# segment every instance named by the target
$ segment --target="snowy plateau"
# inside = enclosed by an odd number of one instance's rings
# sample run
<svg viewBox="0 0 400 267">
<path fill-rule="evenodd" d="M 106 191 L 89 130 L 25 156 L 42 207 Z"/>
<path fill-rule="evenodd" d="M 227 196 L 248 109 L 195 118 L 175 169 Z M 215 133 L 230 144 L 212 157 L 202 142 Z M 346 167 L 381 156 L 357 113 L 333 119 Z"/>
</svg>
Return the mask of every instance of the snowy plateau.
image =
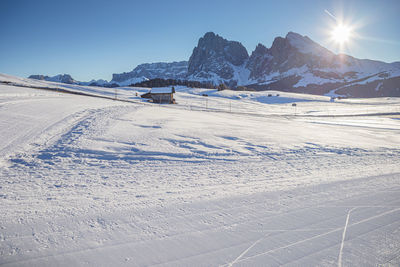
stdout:
<svg viewBox="0 0 400 267">
<path fill-rule="evenodd" d="M 149 89 L 127 87 L 107 88 L 29 79 L 0 74 L 0 266 L 400 266 L 400 98 L 393 97 L 361 99 L 351 98 L 331 101 L 330 97 L 274 91 L 252 92 L 222 91 L 176 87 L 176 105 L 162 105 L 149 103 L 139 97 Z"/>
</svg>

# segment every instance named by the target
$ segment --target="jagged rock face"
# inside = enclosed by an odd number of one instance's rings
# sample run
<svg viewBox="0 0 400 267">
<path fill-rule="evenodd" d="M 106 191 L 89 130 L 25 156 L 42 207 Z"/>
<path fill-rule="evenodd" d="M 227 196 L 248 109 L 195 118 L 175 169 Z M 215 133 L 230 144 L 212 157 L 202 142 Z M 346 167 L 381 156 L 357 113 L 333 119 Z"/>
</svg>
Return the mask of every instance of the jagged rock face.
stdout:
<svg viewBox="0 0 400 267">
<path fill-rule="evenodd" d="M 45 79 L 50 77 L 49 76 L 41 75 L 31 75 L 27 78 L 39 80 L 47 80 Z"/>
<path fill-rule="evenodd" d="M 72 84 L 77 82 L 70 76 L 71 75 L 65 74 L 63 75 L 58 75 L 52 78 L 56 79 L 55 80 L 60 82 L 63 83 Z"/>
<path fill-rule="evenodd" d="M 250 78 L 253 79 L 257 79 L 257 77 L 261 77 L 266 74 L 270 71 L 270 67 L 269 67 L 273 57 L 270 54 L 267 48 L 263 45 L 262 44 L 258 44 L 256 48 L 252 53 L 248 61 L 246 66 L 250 71 Z"/>
<path fill-rule="evenodd" d="M 227 80 L 232 79 L 234 74 L 234 70 L 232 66 L 242 66 L 249 57 L 246 49 L 241 43 L 234 41 L 229 41 L 211 32 L 207 32 L 203 37 L 199 39 L 198 45 L 194 49 L 189 61 L 188 68 L 188 75 L 193 75 L 191 76 L 205 79 L 212 78 L 215 74 L 222 79 Z"/>
<path fill-rule="evenodd" d="M 321 68 L 332 68 L 336 67 L 335 63 L 338 61 L 335 55 L 328 50 L 317 44 L 307 37 L 295 33 L 291 32 L 287 34 L 286 38 L 279 37 L 275 38 L 270 50 L 260 44 L 256 48 L 252 54 L 247 65 L 250 71 L 250 79 L 256 80 L 272 73 L 284 73 L 292 69 L 299 68 L 305 66 L 310 69 Z"/>
<path fill-rule="evenodd" d="M 156 63 L 148 63 L 139 65 L 134 69 L 130 72 L 127 72 L 119 74 L 113 74 L 112 82 L 123 82 L 127 80 L 134 79 L 139 79 L 143 78 L 150 79 L 158 78 L 171 79 L 182 79 L 186 78 L 187 74 L 188 62 L 186 61 L 179 61 L 181 62 L 163 63 L 164 62 Z"/>
<path fill-rule="evenodd" d="M 249 79 L 250 87 L 260 90 L 282 90 L 318 94 L 324 94 L 336 91 L 341 94 L 348 94 L 354 96 L 361 96 L 360 92 L 364 90 L 366 96 L 378 96 L 391 94 L 398 95 L 399 93 L 397 89 L 393 90 L 389 89 L 395 82 L 389 83 L 382 80 L 394 77 L 400 75 L 400 69 L 397 63 L 390 64 L 382 62 L 367 60 L 361 60 L 345 55 L 337 55 L 316 43 L 306 36 L 302 36 L 296 33 L 289 32 L 285 38 L 277 37 L 269 49 L 260 44 L 256 48 L 250 57 L 246 66 L 250 71 Z M 398 79 L 393 79 L 393 81 L 398 81 Z"/>
</svg>

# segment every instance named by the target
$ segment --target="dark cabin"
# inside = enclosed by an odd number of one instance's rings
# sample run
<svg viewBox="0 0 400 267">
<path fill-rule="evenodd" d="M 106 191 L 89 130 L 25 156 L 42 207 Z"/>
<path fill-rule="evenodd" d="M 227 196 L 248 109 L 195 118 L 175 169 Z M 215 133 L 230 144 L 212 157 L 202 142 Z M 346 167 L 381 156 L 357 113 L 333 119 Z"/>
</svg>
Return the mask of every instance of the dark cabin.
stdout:
<svg viewBox="0 0 400 267">
<path fill-rule="evenodd" d="M 142 95 L 140 96 L 143 98 L 147 98 L 151 99 L 153 103 L 159 103 L 174 104 L 175 102 L 173 95 L 175 92 L 175 91 L 174 87 L 164 87 L 160 88 L 152 88 L 149 92 Z"/>
</svg>

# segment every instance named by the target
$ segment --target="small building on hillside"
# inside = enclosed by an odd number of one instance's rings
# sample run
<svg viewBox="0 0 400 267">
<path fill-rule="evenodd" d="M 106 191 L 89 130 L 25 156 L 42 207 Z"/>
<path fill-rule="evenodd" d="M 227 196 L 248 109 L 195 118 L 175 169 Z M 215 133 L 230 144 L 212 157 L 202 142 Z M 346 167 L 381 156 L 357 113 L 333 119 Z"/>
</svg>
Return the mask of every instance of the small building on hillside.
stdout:
<svg viewBox="0 0 400 267">
<path fill-rule="evenodd" d="M 159 103 L 174 104 L 175 102 L 173 95 L 175 92 L 175 91 L 174 87 L 164 87 L 160 88 L 151 88 L 151 90 L 149 92 L 142 95 L 140 96 L 143 98 L 149 98 L 154 103 Z"/>
</svg>

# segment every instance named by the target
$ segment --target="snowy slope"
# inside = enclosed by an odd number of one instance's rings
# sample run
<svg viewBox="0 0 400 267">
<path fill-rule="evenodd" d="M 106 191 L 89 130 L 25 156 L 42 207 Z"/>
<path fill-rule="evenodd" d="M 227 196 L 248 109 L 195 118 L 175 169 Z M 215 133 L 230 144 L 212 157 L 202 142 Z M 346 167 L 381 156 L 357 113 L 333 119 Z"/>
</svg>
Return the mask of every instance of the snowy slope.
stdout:
<svg viewBox="0 0 400 267">
<path fill-rule="evenodd" d="M 370 266 L 399 264 L 400 226 L 400 135 L 399 98 L 349 99 L 331 103 L 329 97 L 275 92 L 242 92 L 176 88 L 177 105 L 163 105 L 147 104 L 135 95 L 147 89 L 119 88 L 121 98 L 134 100 L 134 103 L 0 84 L 0 215 L 0 264 L 7 266 L 147 266 L 151 265 L 178 266 L 290 265 L 295 266 Z M 1 79 L 32 86 L 62 86 L 58 84 L 1 75 Z M 111 94 L 113 89 L 72 85 L 69 89 L 104 96 Z"/>
<path fill-rule="evenodd" d="M 227 90 L 223 91 L 219 91 L 212 89 L 195 89 L 182 86 L 175 86 L 177 93 L 173 96 L 177 101 L 177 105 L 168 106 L 167 108 L 178 109 L 194 109 L 206 111 L 211 111 L 241 113 L 257 115 L 289 115 L 318 116 L 335 115 L 339 116 L 356 115 L 366 115 L 398 112 L 399 108 L 398 98 L 371 98 L 370 100 L 356 99 L 358 98 L 336 100 L 333 103 L 325 104 L 331 100 L 331 96 L 323 96 L 274 91 L 263 91 L 259 92 L 237 91 Z M 31 87 L 42 88 L 58 91 L 62 90 L 75 93 L 81 93 L 89 95 L 129 101 L 143 104 L 147 104 L 147 100 L 139 96 L 150 91 L 150 88 L 128 87 L 106 88 L 94 86 L 73 85 L 61 83 L 57 83 L 17 77 L 3 74 L 0 74 L 0 82 Z M 295 109 L 291 104 L 297 103 Z M 281 104 L 279 105 L 264 105 L 266 104 Z M 202 96 L 207 95 L 211 97 Z"/>
</svg>

